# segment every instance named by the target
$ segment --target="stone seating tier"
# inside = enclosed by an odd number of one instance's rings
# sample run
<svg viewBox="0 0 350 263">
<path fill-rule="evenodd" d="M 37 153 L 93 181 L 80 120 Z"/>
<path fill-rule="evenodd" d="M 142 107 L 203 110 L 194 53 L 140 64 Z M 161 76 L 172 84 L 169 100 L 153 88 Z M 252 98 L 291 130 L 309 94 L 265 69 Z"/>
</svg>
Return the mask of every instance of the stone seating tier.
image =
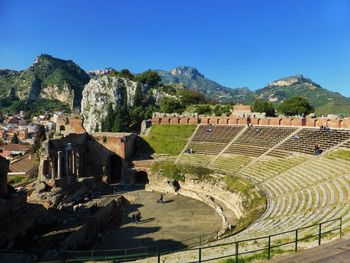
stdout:
<svg viewBox="0 0 350 263">
<path fill-rule="evenodd" d="M 286 138 L 292 133 L 297 130 L 295 128 L 283 127 L 279 127 L 257 126 L 250 126 L 235 142 L 235 143 L 243 145 L 258 146 L 270 148 L 274 146 Z"/>
<path fill-rule="evenodd" d="M 350 131 L 340 130 L 321 131 L 318 129 L 302 129 L 301 131 L 278 147 L 279 150 L 291 151 L 292 152 L 299 152 L 309 154 L 314 154 L 315 145 L 319 145 L 320 149 L 324 151 L 337 145 L 341 143 L 350 138 Z"/>
<path fill-rule="evenodd" d="M 241 126 L 219 125 L 213 125 L 209 127 L 208 125 L 200 125 L 195 135 L 193 136 L 192 141 L 206 142 L 210 142 L 229 143 L 244 127 L 245 126 Z M 209 128 L 211 131 L 207 131 Z"/>
<path fill-rule="evenodd" d="M 222 155 L 213 162 L 209 167 L 215 170 L 218 170 L 229 174 L 233 174 L 237 172 L 244 167 L 253 160 L 253 158 L 243 155 L 238 155 L 224 154 L 226 155 Z"/>
<path fill-rule="evenodd" d="M 230 154 L 237 154 L 244 155 L 252 157 L 258 157 L 268 151 L 269 149 L 264 147 L 260 147 L 247 145 L 243 145 L 235 143 L 233 143 L 226 149 L 225 153 Z"/>
<path fill-rule="evenodd" d="M 191 141 L 188 148 L 190 148 L 192 149 L 194 153 L 201 154 L 216 155 L 220 153 L 224 148 L 226 145 L 225 143 L 211 142 L 205 142 Z"/>
</svg>

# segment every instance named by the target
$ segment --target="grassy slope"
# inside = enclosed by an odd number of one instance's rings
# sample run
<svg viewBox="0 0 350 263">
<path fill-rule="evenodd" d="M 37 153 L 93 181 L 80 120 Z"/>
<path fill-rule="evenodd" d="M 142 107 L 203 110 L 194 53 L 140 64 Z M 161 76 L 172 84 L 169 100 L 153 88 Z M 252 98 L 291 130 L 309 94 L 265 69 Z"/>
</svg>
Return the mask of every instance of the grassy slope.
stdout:
<svg viewBox="0 0 350 263">
<path fill-rule="evenodd" d="M 188 139 L 194 131 L 196 127 L 195 125 L 153 125 L 151 130 L 148 136 L 141 137 L 148 143 L 155 153 L 162 154 L 167 154 L 176 155 L 180 154 L 182 150 L 186 144 Z"/>
<path fill-rule="evenodd" d="M 237 225 L 237 229 L 234 231 L 240 230 L 241 227 L 245 227 L 249 225 L 262 215 L 265 210 L 266 206 L 266 198 L 265 194 L 259 191 L 259 195 L 256 194 L 257 190 L 255 186 L 248 180 L 241 177 L 233 176 L 228 176 L 224 179 L 229 191 L 239 193 L 243 198 L 243 205 L 245 209 L 245 215 L 240 221 Z"/>
</svg>

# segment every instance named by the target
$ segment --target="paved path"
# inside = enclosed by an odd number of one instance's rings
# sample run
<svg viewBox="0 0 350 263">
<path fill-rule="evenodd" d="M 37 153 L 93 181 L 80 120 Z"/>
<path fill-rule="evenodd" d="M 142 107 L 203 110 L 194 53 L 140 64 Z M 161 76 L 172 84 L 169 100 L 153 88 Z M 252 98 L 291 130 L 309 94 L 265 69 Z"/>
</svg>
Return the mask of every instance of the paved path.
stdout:
<svg viewBox="0 0 350 263">
<path fill-rule="evenodd" d="M 344 238 L 326 244 L 319 247 L 317 247 L 286 256 L 284 256 L 270 260 L 269 263 L 312 263 L 341 263 L 350 262 L 350 240 Z"/>
</svg>

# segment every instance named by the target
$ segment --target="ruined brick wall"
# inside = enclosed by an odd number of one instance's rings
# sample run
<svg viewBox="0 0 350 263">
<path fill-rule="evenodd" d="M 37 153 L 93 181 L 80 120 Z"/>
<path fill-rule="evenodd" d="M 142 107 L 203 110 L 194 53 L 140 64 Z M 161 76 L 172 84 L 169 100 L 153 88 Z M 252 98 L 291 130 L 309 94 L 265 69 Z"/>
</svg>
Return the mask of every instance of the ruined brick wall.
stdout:
<svg viewBox="0 0 350 263">
<path fill-rule="evenodd" d="M 134 152 L 135 135 L 133 134 L 117 135 L 119 134 L 107 133 L 102 132 L 100 133 L 93 133 L 92 135 L 96 140 L 110 151 L 113 152 L 119 156 L 123 159 L 127 159 L 131 158 Z"/>
<path fill-rule="evenodd" d="M 68 115 L 59 118 L 56 123 L 56 130 L 57 132 L 61 132 L 64 134 L 68 134 L 73 133 L 82 134 L 86 132 L 83 126 L 83 120 L 81 116 L 78 116 Z"/>
<path fill-rule="evenodd" d="M 182 124 L 186 125 L 190 124 L 194 125 L 199 124 L 205 125 L 209 124 L 216 125 L 247 125 L 250 119 L 250 124 L 254 125 L 273 126 L 285 126 L 308 127 L 314 127 L 327 126 L 331 128 L 338 129 L 350 129 L 350 119 L 348 118 L 343 119 L 319 118 L 303 118 L 293 117 L 289 118 L 285 117 L 263 118 L 244 118 L 233 115 L 228 117 L 202 116 L 189 118 L 187 117 L 152 117 L 152 124 Z"/>
<path fill-rule="evenodd" d="M 85 133 L 85 130 L 83 126 L 83 120 L 82 118 L 74 117 L 70 117 L 69 120 L 69 124 L 67 128 L 73 132 L 79 134 Z"/>
</svg>

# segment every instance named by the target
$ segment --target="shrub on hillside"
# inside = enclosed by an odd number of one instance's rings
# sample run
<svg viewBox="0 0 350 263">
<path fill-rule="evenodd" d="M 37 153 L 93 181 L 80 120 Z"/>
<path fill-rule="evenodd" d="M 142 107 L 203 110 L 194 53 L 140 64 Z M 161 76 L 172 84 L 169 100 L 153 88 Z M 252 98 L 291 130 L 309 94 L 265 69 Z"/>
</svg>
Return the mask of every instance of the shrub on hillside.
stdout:
<svg viewBox="0 0 350 263">
<path fill-rule="evenodd" d="M 155 162 L 152 164 L 151 171 L 156 174 L 167 178 L 176 180 L 181 181 L 185 181 L 186 175 L 194 175 L 196 178 L 201 179 L 207 178 L 212 172 L 213 171 L 209 169 L 204 167 L 195 166 L 182 164 L 176 164 L 172 162 L 168 161 L 162 161 L 160 162 Z"/>
<path fill-rule="evenodd" d="M 160 162 L 155 162 L 152 164 L 151 171 L 156 174 L 167 178 L 172 179 L 179 181 L 185 181 L 185 176 L 183 171 L 180 166 L 172 162 L 167 161 L 164 161 Z"/>
</svg>

